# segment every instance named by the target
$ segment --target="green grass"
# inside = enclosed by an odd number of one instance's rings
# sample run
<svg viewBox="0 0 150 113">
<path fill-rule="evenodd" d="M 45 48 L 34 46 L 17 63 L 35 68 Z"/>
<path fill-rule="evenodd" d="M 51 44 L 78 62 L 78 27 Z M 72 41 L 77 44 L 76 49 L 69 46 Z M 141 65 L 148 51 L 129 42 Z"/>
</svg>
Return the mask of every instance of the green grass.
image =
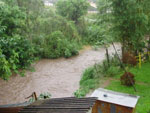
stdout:
<svg viewBox="0 0 150 113">
<path fill-rule="evenodd" d="M 120 80 L 120 76 L 122 76 L 124 72 L 123 70 L 118 68 L 117 63 L 116 61 L 112 62 L 113 61 L 112 59 L 111 67 L 110 67 L 107 69 L 103 67 L 105 66 L 101 64 L 95 65 L 86 69 L 84 72 L 82 77 L 80 81 L 80 89 L 75 92 L 75 96 L 80 97 L 85 96 L 91 90 L 93 90 L 99 87 L 101 87 L 101 84 L 105 84 L 103 83 L 110 80 L 108 79 L 111 78 L 110 81 L 109 85 L 103 86 L 104 87 L 107 89 L 108 89 L 119 92 L 131 94 L 140 96 L 139 100 L 136 107 L 136 113 L 150 113 L 150 64 L 149 62 L 142 64 L 142 66 L 140 69 L 138 66 L 132 67 L 128 67 L 128 69 L 127 70 L 135 75 L 135 87 L 137 91 L 136 93 L 133 88 L 134 87 L 129 87 L 122 85 L 121 84 Z M 103 64 L 105 63 L 104 61 Z M 107 77 L 104 77 L 105 76 Z"/>
<path fill-rule="evenodd" d="M 149 113 L 150 111 L 150 63 L 144 63 L 146 64 L 142 64 L 142 68 L 140 70 L 138 66 L 137 67 L 133 67 L 128 70 L 135 75 L 136 84 L 135 85 L 137 92 L 134 91 L 133 87 L 129 87 L 121 85 L 120 81 L 118 80 L 113 81 L 112 79 L 111 83 L 105 88 L 115 91 L 120 92 L 127 93 L 140 96 L 140 98 L 137 105 L 136 110 L 137 113 Z M 122 75 L 120 74 L 116 76 L 117 78 Z"/>
<path fill-rule="evenodd" d="M 108 60 L 104 60 L 103 63 L 95 64 L 95 65 L 88 68 L 83 72 L 82 77 L 80 81 L 80 88 L 73 94 L 77 97 L 84 97 L 88 92 L 89 94 L 90 90 L 93 90 L 99 87 L 99 84 L 101 84 L 105 81 L 104 78 L 105 80 L 107 76 L 108 77 L 113 76 L 118 74 L 119 72 L 120 74 L 120 68 L 118 66 L 118 62 L 116 61 L 116 57 L 114 57 L 110 59 L 110 66 L 108 66 L 107 61 Z M 104 76 L 106 76 L 105 79 Z"/>
<path fill-rule="evenodd" d="M 135 76 L 135 77 L 138 82 L 150 83 L 150 63 L 146 63 L 142 64 L 142 66 L 140 69 L 138 66 L 134 68 L 131 68 L 130 71 L 131 72 L 136 75 Z"/>
<path fill-rule="evenodd" d="M 88 93 L 90 89 L 95 89 L 97 84 L 98 84 L 98 79 L 95 78 L 99 78 L 95 75 L 97 75 L 95 72 L 95 68 L 94 67 L 90 67 L 88 68 L 84 71 L 84 72 L 80 81 L 80 88 L 73 94 L 77 97 L 83 97 Z"/>
</svg>

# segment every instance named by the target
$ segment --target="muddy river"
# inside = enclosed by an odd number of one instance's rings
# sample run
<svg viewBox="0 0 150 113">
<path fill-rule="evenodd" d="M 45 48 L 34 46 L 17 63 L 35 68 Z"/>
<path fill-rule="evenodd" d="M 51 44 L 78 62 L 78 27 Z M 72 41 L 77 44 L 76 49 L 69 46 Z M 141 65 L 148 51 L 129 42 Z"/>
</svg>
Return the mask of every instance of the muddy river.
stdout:
<svg viewBox="0 0 150 113">
<path fill-rule="evenodd" d="M 101 48 L 96 51 L 94 50 L 90 47 L 87 47 L 82 50 L 81 50 L 79 55 L 68 59 L 62 58 L 53 60 L 49 59 L 43 59 L 39 61 L 34 64 L 35 72 L 26 72 L 26 76 L 24 77 L 20 77 L 19 75 L 15 75 L 11 77 L 9 81 L 5 81 L 1 79 L 0 80 L 0 105 L 7 104 L 18 103 L 28 101 L 25 98 L 32 94 L 32 92 L 36 92 L 37 94 L 38 95 L 45 92 L 49 92 L 52 96 L 53 97 L 64 97 L 73 96 L 74 91 L 76 91 L 79 87 L 79 82 L 82 75 L 82 72 L 88 67 L 104 60 L 105 56 L 105 49 Z M 109 54 L 114 53 L 114 49 L 111 45 L 109 48 Z M 120 48 L 120 44 L 115 44 L 118 50 Z"/>
</svg>

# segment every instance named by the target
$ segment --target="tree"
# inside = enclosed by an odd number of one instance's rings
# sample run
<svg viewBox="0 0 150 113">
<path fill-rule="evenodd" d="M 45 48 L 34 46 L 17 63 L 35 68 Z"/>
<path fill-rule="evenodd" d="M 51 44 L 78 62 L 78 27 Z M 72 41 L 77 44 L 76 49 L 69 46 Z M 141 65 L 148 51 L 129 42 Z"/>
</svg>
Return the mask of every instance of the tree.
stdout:
<svg viewBox="0 0 150 113">
<path fill-rule="evenodd" d="M 147 33 L 145 34 L 150 35 L 150 10 L 149 5 L 150 7 L 150 1 L 148 0 L 144 0 L 142 5 L 143 5 L 144 8 L 143 11 L 148 17 L 148 23 L 147 27 L 148 25 L 147 29 Z"/>
<path fill-rule="evenodd" d="M 133 52 L 141 50 L 142 45 L 141 45 L 143 41 L 145 34 L 145 33 L 147 26 L 148 20 L 147 15 L 144 13 L 143 8 L 144 10 L 143 1 L 139 0 L 111 0 L 113 9 L 112 8 L 112 13 L 114 17 L 114 22 L 113 20 L 114 25 L 114 29 L 117 33 L 116 38 L 117 36 L 120 40 L 123 46 L 123 51 L 128 50 Z"/>
<path fill-rule="evenodd" d="M 113 41 L 112 30 L 112 22 L 113 18 L 112 11 L 112 5 L 111 7 L 112 2 L 108 0 L 98 0 L 97 4 L 98 8 L 98 13 L 99 11 L 98 15 L 98 19 L 97 23 L 100 27 L 101 25 L 101 30 L 103 33 L 103 40 L 101 42 L 102 46 L 103 44 L 106 50 L 106 54 L 108 62 L 109 62 L 108 48 L 110 43 L 111 42 Z"/>
<path fill-rule="evenodd" d="M 10 6 L 3 2 L 0 2 L 0 23 L 1 29 L 0 27 L 1 36 L 5 35 L 10 36 L 11 36 L 15 34 L 21 34 L 22 31 L 20 30 L 23 28 L 25 20 L 25 13 L 20 10 L 17 6 L 10 7 Z M 3 34 L 2 32 L 3 30 Z"/>
<path fill-rule="evenodd" d="M 33 35 L 37 33 L 38 23 L 37 19 L 40 18 L 40 17 L 44 11 L 43 12 L 44 8 L 44 5 L 43 0 L 16 0 L 17 2 L 17 4 L 20 9 L 21 10 L 25 12 L 26 14 L 26 22 L 25 20 L 26 27 L 25 32 L 27 32 L 23 35 L 27 35 L 28 38 L 31 39 L 35 36 Z"/>
<path fill-rule="evenodd" d="M 88 4 L 87 0 L 59 0 L 56 5 L 57 13 L 64 17 L 65 17 L 71 20 L 75 21 L 75 23 L 78 23 L 79 18 L 87 13 L 88 8 L 89 4 Z"/>
<path fill-rule="evenodd" d="M 5 1 L 0 1 L 0 73 L 1 73 L 0 77 L 6 80 L 11 76 L 12 72 L 17 73 L 21 73 L 17 70 L 22 69 L 24 69 L 25 68 L 31 64 L 34 58 L 33 56 L 34 50 L 32 45 L 29 40 L 26 39 L 22 34 L 22 33 L 25 23 L 26 16 L 24 11 L 21 11 L 17 5 L 14 5 L 14 7 L 11 3 L 7 2 L 12 0 L 7 0 Z"/>
<path fill-rule="evenodd" d="M 111 11 L 112 13 L 112 8 L 111 3 L 113 3 L 108 0 L 98 0 L 97 3 L 98 13 L 99 11 L 98 15 L 98 19 L 99 17 L 98 22 L 99 24 L 106 23 L 104 24 L 109 23 L 110 25 L 111 21 L 110 20 L 112 19 L 112 15 Z"/>
</svg>

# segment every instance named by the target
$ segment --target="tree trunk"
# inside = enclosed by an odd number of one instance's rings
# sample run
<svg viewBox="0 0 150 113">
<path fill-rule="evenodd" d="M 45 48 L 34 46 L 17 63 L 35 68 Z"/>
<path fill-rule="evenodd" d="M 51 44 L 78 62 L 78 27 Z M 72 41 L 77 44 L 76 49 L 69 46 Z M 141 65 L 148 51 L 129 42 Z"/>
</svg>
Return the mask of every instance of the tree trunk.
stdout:
<svg viewBox="0 0 150 113">
<path fill-rule="evenodd" d="M 122 51 L 122 57 L 124 55 L 125 51 L 125 38 L 122 38 L 122 49 L 121 47 Z"/>
<path fill-rule="evenodd" d="M 106 48 L 106 54 L 108 66 L 110 67 L 110 62 L 109 57 L 108 48 Z"/>
<path fill-rule="evenodd" d="M 21 7 L 21 1 L 19 0 L 17 0 L 18 7 Z"/>
</svg>

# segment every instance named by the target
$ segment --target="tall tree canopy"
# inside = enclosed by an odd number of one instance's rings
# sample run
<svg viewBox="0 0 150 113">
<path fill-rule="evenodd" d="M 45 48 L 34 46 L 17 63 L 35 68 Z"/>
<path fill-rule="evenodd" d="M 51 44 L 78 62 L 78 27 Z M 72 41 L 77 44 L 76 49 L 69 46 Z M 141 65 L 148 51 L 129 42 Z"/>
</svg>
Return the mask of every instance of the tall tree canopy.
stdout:
<svg viewBox="0 0 150 113">
<path fill-rule="evenodd" d="M 114 28 L 117 33 L 116 37 L 119 37 L 122 43 L 124 48 L 128 50 L 132 50 L 135 51 L 140 50 L 142 46 L 142 42 L 144 38 L 147 27 L 148 21 L 147 15 L 145 14 L 143 10 L 144 8 L 143 4 L 144 2 L 140 0 L 111 0 L 113 9 L 112 8 L 112 13 L 114 17 Z"/>
<path fill-rule="evenodd" d="M 89 5 L 87 0 L 59 0 L 56 5 L 57 11 L 59 15 L 60 13 L 60 15 L 76 22 L 77 23 L 79 18 L 87 13 L 88 7 Z"/>
<path fill-rule="evenodd" d="M 65 18 L 59 15 L 55 14 L 54 9 L 53 10 L 49 7 L 45 7 L 43 3 L 43 0 L 0 0 L 0 74 L 0 78 L 7 80 L 8 80 L 12 73 L 15 73 L 23 75 L 24 69 L 28 68 L 35 59 L 36 57 L 47 58 L 70 57 L 74 55 L 78 54 L 79 44 L 78 40 L 79 42 L 80 37 L 73 21 L 69 21 Z"/>
<path fill-rule="evenodd" d="M 14 35 L 15 34 L 23 32 L 21 30 L 21 29 L 24 25 L 24 23 L 23 23 L 25 19 L 25 13 L 20 10 L 18 10 L 20 9 L 16 6 L 11 7 L 5 3 L 1 1 L 0 2 L 0 26 L 1 36 L 5 35 L 10 36 Z M 2 32 L 3 30 L 3 34 Z"/>
</svg>

